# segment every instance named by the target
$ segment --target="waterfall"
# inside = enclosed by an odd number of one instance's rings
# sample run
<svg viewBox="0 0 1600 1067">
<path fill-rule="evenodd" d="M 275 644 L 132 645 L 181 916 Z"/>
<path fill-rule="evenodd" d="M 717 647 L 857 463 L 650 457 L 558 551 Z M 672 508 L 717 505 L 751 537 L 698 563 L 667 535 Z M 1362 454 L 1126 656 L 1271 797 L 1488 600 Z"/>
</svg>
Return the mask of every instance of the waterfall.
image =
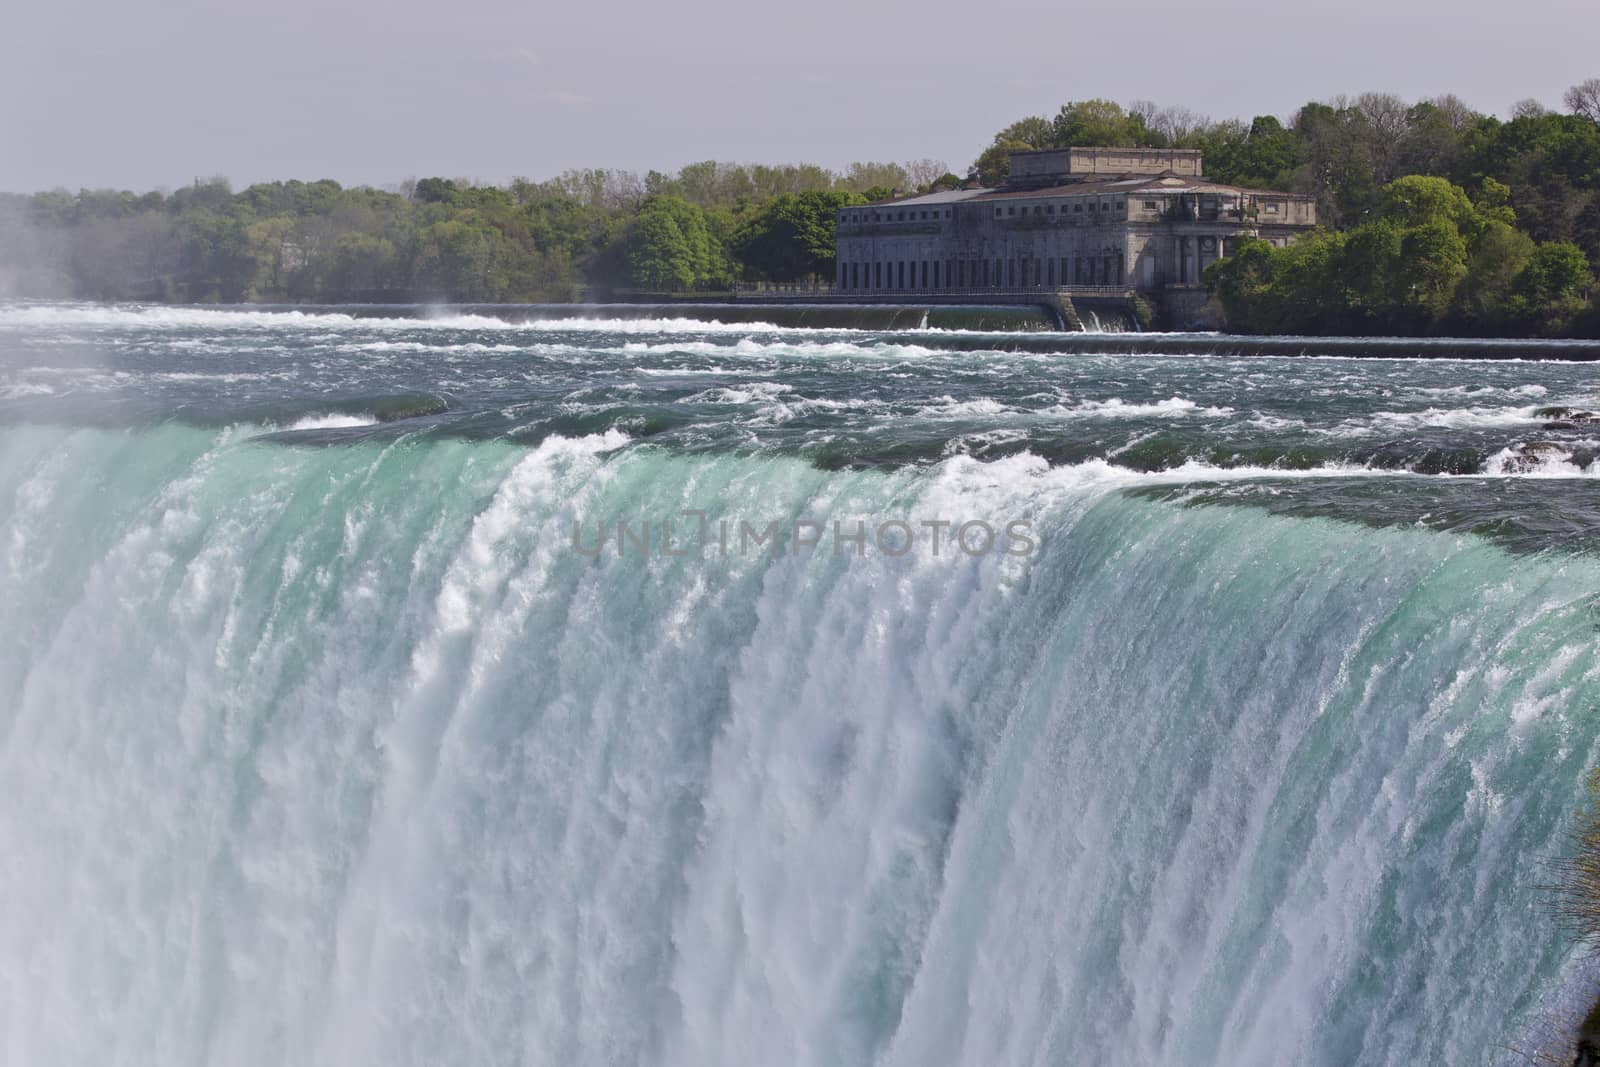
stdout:
<svg viewBox="0 0 1600 1067">
<path fill-rule="evenodd" d="M 1480 540 L 1158 499 L 1124 491 L 1143 477 L 1096 464 L 1051 468 L 1029 455 L 894 469 L 823 471 L 792 458 L 627 447 L 619 433 L 520 445 L 439 437 L 300 449 L 172 423 L 136 430 L 0 427 L 0 789 L 0 1043 L 6 1063 L 95 1064 L 1212 1064 L 1473 1062 L 1537 1013 L 1572 965 L 1538 892 L 1594 757 L 1600 562 L 1582 556 L 1514 555 Z M 970 553 L 920 525 L 913 550 L 645 553 L 611 541 L 595 555 L 573 550 L 573 534 L 696 510 L 710 520 L 1003 519 L 1026 523 L 1037 551 Z"/>
</svg>

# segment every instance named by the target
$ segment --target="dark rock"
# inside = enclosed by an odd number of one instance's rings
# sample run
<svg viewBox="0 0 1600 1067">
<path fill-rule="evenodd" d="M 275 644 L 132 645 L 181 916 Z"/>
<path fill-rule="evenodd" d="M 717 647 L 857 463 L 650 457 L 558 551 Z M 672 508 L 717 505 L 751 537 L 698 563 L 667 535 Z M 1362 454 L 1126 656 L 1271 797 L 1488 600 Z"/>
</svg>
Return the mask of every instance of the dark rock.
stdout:
<svg viewBox="0 0 1600 1067">
<path fill-rule="evenodd" d="M 1521 443 L 1511 446 L 1511 455 L 1507 456 L 1504 463 L 1505 474 L 1523 474 L 1533 472 L 1540 467 L 1544 457 L 1551 456 L 1566 456 L 1567 450 L 1560 445 L 1552 442 L 1535 442 Z"/>
<path fill-rule="evenodd" d="M 1548 420 L 1558 420 L 1563 423 L 1572 424 L 1579 424 L 1600 422 L 1600 415 L 1594 412 L 1558 405 L 1539 408 L 1534 413 L 1535 417 Z"/>
</svg>

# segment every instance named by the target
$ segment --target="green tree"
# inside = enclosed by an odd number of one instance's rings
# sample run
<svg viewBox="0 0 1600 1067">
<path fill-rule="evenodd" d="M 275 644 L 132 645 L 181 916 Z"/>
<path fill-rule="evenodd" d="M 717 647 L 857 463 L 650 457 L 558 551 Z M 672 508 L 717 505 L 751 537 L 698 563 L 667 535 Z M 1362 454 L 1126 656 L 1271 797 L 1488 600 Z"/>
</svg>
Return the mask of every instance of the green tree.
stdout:
<svg viewBox="0 0 1600 1067">
<path fill-rule="evenodd" d="M 353 299 L 371 298 L 393 288 L 396 253 L 395 244 L 388 238 L 369 233 L 350 232 L 340 235 L 333 250 L 326 281 L 330 289 Z"/>
<path fill-rule="evenodd" d="M 645 202 L 629 230 L 626 241 L 626 260 L 631 283 L 642 288 L 675 291 L 687 290 L 709 282 L 724 272 L 720 254 L 707 223 L 703 208 L 677 197 L 656 195 Z"/>
<path fill-rule="evenodd" d="M 1527 114 L 1507 122 L 1486 118 L 1464 136 L 1463 161 L 1459 177 L 1471 186 L 1491 177 L 1509 186 L 1519 227 L 1539 242 L 1570 242 L 1578 236 L 1578 220 L 1600 192 L 1600 127 L 1580 115 Z"/>
<path fill-rule="evenodd" d="M 1302 147 L 1303 161 L 1291 185 L 1296 189 L 1317 196 L 1319 216 L 1323 221 L 1336 227 L 1358 224 L 1373 206 L 1377 189 L 1368 122 L 1364 115 L 1352 108 L 1313 103 L 1300 109 L 1292 129 Z"/>
<path fill-rule="evenodd" d="M 1516 222 L 1515 210 L 1511 205 L 1511 191 L 1509 187 L 1491 177 L 1485 177 L 1483 181 L 1478 195 L 1474 202 L 1475 211 L 1485 226 L 1496 221 L 1509 227 L 1514 227 Z"/>
<path fill-rule="evenodd" d="M 1295 135 L 1274 116 L 1257 116 L 1247 129 L 1237 123 L 1220 123 L 1204 131 L 1197 137 L 1195 146 L 1202 150 L 1207 172 L 1219 181 L 1254 188 L 1282 188 L 1292 184 L 1294 172 L 1306 162 L 1303 147 Z"/>
<path fill-rule="evenodd" d="M 421 228 L 417 236 L 413 272 L 414 284 L 421 295 L 452 301 L 494 301 L 502 295 L 495 276 L 496 253 L 494 232 L 472 217 L 443 219 Z"/>
<path fill-rule="evenodd" d="M 1101 98 L 1065 104 L 1052 121 L 1052 142 L 1044 147 L 1129 147 L 1150 145 L 1155 138 L 1142 116 L 1130 113 L 1117 103 Z"/>
<path fill-rule="evenodd" d="M 840 207 L 864 201 L 846 192 L 813 192 L 774 198 L 741 232 L 736 247 L 740 258 L 757 277 L 773 281 L 794 281 L 812 277 L 831 278 L 834 272 L 836 216 Z"/>
<path fill-rule="evenodd" d="M 1043 116 L 1029 116 L 1011 124 L 997 133 L 969 170 L 969 177 L 991 187 L 1003 184 L 1009 178 L 1009 157 L 1012 152 L 1062 147 L 1055 124 Z"/>
<path fill-rule="evenodd" d="M 1503 220 L 1496 218 L 1486 222 L 1471 248 L 1467 272 L 1456 292 L 1456 315 L 1476 332 L 1492 327 L 1502 321 L 1509 306 L 1516 280 L 1532 258 L 1536 243 Z"/>
<path fill-rule="evenodd" d="M 1401 305 L 1418 326 L 1427 327 L 1438 321 L 1452 304 L 1458 286 L 1468 274 L 1467 240 L 1460 230 L 1445 220 L 1440 219 L 1409 228 L 1404 232 L 1399 262 Z"/>
<path fill-rule="evenodd" d="M 1435 100 L 1423 101 L 1411 107 L 1406 114 L 1406 127 L 1397 145 L 1397 162 L 1401 174 L 1418 174 L 1449 177 L 1455 175 L 1459 169 L 1463 152 L 1462 133 L 1466 125 L 1478 117 L 1454 97 L 1442 97 Z"/>
<path fill-rule="evenodd" d="M 982 152 L 971 168 L 970 176 L 986 187 L 995 187 L 1003 185 L 1009 178 L 1010 155 L 1015 152 L 1033 150 L 1034 146 L 1026 142 L 1015 140 L 997 140 Z"/>
<path fill-rule="evenodd" d="M 1442 223 L 1454 228 L 1464 237 L 1473 238 L 1482 224 L 1476 208 L 1464 190 L 1443 178 L 1413 175 L 1401 178 L 1384 186 L 1378 196 L 1377 217 L 1405 227 L 1425 226 Z"/>
<path fill-rule="evenodd" d="M 251 293 L 256 296 L 267 295 L 280 299 L 287 286 L 289 272 L 295 264 L 295 250 L 293 238 L 297 221 L 291 216 L 275 216 L 250 224 L 246 230 L 248 252 L 257 265 L 251 287 Z"/>
<path fill-rule="evenodd" d="M 185 280 L 189 299 L 234 302 L 244 299 L 256 275 L 258 265 L 249 251 L 244 220 L 232 211 L 213 209 L 208 198 L 197 201 L 202 205 L 182 213 L 183 251 L 180 271 Z"/>
<path fill-rule="evenodd" d="M 1336 290 L 1342 295 L 1343 309 L 1349 310 L 1362 324 L 1351 329 L 1397 329 L 1401 315 L 1402 293 L 1409 281 L 1405 274 L 1404 249 L 1407 232 L 1403 225 L 1393 219 L 1383 219 L 1361 226 L 1347 233 L 1338 263 L 1331 265 L 1330 294 Z"/>
<path fill-rule="evenodd" d="M 459 194 L 456 184 L 453 180 L 434 177 L 422 179 L 416 182 L 414 196 L 420 203 L 455 204 Z"/>
<path fill-rule="evenodd" d="M 1208 266 L 1204 275 L 1206 283 L 1213 287 L 1233 328 L 1245 332 L 1265 332 L 1273 327 L 1268 308 L 1270 299 L 1269 291 L 1275 271 L 1273 246 L 1264 240 L 1243 237 L 1236 244 L 1233 254 Z"/>
<path fill-rule="evenodd" d="M 911 187 L 910 176 L 903 165 L 892 163 L 866 163 L 858 162 L 850 165 L 839 184 L 843 190 L 867 195 L 870 200 L 887 199 L 897 190 L 904 192 Z M 884 193 L 880 196 L 871 195 L 879 191 Z"/>
<path fill-rule="evenodd" d="M 627 262 L 631 281 L 638 287 L 649 290 L 683 291 L 691 288 L 697 279 L 696 258 L 690 242 L 671 212 L 651 209 L 641 211 L 631 228 L 627 244 Z"/>
<path fill-rule="evenodd" d="M 1586 258 L 1580 249 L 1570 243 L 1553 242 L 1540 245 L 1534 250 L 1527 264 L 1517 279 L 1510 304 L 1512 316 L 1545 326 L 1551 332 L 1560 332 L 1569 321 L 1585 309 L 1594 280 Z"/>
</svg>

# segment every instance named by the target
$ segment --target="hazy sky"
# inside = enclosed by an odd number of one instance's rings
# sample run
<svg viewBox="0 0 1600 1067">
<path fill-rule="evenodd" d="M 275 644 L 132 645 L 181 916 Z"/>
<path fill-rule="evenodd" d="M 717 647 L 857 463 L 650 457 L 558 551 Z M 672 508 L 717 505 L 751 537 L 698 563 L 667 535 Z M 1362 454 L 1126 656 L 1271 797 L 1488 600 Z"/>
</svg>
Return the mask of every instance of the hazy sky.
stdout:
<svg viewBox="0 0 1600 1067">
<path fill-rule="evenodd" d="M 670 170 L 698 159 L 844 164 L 857 159 L 940 158 L 961 172 L 998 128 L 1026 114 L 1053 114 L 1062 102 L 1094 96 L 1183 105 L 1214 117 L 1289 114 L 1306 100 L 1373 89 L 1415 98 L 1453 91 L 1481 110 L 1505 114 L 1516 100 L 1533 96 L 1555 109 L 1566 86 L 1600 74 L 1600 11 L 1593 0 L 1215 0 L 1163 0 L 889 4 L 824 0 L 779 4 L 707 0 L 632 0 L 552 4 L 545 0 L 289 0 L 251 4 L 171 0 L 158 6 L 122 0 L 19 0 L 0 25 L 0 189 L 17 191 L 59 186 L 172 187 L 198 176 L 225 175 L 238 183 L 289 177 L 392 184 L 409 176 L 548 177 L 565 169 L 590 166 Z"/>
</svg>

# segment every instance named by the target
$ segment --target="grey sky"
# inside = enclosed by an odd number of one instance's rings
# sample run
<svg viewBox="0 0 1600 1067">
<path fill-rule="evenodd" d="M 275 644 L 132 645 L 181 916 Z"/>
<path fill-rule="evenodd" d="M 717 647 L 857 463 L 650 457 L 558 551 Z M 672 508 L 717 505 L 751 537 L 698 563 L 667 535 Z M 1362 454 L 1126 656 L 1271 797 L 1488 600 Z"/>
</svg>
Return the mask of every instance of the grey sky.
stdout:
<svg viewBox="0 0 1600 1067">
<path fill-rule="evenodd" d="M 1094 96 L 1184 105 L 1214 117 L 1289 114 L 1304 101 L 1371 89 L 1415 98 L 1453 91 L 1479 109 L 1505 114 L 1516 100 L 1532 96 L 1555 108 L 1565 87 L 1600 73 L 1600 14 L 1592 0 L 1315 0 L 1274 5 L 1254 0 L 1018 3 L 929 0 L 917 5 L 821 0 L 778 5 L 723 0 L 578 2 L 297 0 L 251 5 L 171 0 L 158 8 L 119 0 L 23 0 L 6 15 L 0 42 L 0 190 L 62 186 L 168 187 L 218 173 L 240 182 L 291 177 L 391 184 L 409 176 L 544 177 L 578 166 L 671 170 L 698 159 L 843 164 L 859 159 L 941 158 L 961 172 L 998 128 L 1026 114 L 1052 114 L 1062 102 Z"/>
</svg>

